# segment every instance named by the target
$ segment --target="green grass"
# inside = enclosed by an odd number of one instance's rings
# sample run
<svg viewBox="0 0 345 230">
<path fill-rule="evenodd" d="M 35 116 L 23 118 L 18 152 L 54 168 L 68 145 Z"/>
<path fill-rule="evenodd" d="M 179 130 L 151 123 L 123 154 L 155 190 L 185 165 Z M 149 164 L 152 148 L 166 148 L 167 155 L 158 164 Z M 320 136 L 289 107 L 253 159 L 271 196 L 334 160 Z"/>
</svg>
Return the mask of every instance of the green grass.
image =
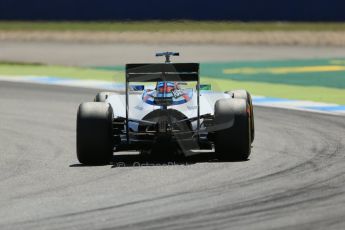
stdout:
<svg viewBox="0 0 345 230">
<path fill-rule="evenodd" d="M 115 31 L 119 32 L 128 31 L 203 31 L 307 31 L 345 31 L 345 23 L 305 23 L 293 22 L 295 23 L 287 22 L 249 22 L 251 23 L 223 21 L 218 22 L 210 21 L 172 21 L 124 21 L 78 22 L 48 22 L 42 21 L 34 22 L 12 21 L 0 21 L 0 31 L 15 31 L 19 30 L 32 31 Z"/>
<path fill-rule="evenodd" d="M 2 62 L 0 65 L 0 75 L 13 76 L 24 76 L 28 75 L 39 76 L 47 76 L 67 78 L 86 79 L 91 79 L 111 81 L 117 81 L 119 82 L 124 81 L 124 77 L 122 73 L 117 71 L 110 72 L 110 71 L 92 69 L 92 68 L 67 67 L 58 66 L 42 65 L 37 64 L 33 65 L 29 64 L 7 63 Z"/>
<path fill-rule="evenodd" d="M 345 105 L 345 94 L 343 89 L 338 89 L 322 87 L 292 86 L 294 85 L 276 84 L 265 83 L 259 82 L 241 81 L 222 79 L 217 79 L 201 76 L 201 83 L 211 83 L 214 90 L 218 91 L 222 91 L 234 89 L 239 89 L 243 88 L 248 90 L 254 95 L 258 95 L 272 97 L 304 100 L 308 100 L 320 102 L 335 103 Z M 112 71 L 90 68 L 67 67 L 57 66 L 49 66 L 36 64 L 32 65 L 31 64 L 9 63 L 0 62 L 0 76 L 24 76 L 28 75 L 41 76 L 46 76 L 81 79 L 91 79 L 120 82 L 124 82 L 124 75 L 123 71 Z"/>
<path fill-rule="evenodd" d="M 213 77 L 219 79 L 225 79 L 229 80 L 251 82 L 301 86 L 312 87 L 310 86 L 342 89 L 345 90 L 345 58 L 336 58 L 334 59 L 314 59 L 292 60 L 275 60 L 253 61 L 235 61 L 229 62 L 203 63 L 201 66 L 201 72 L 203 75 Z M 269 71 L 278 70 L 284 71 L 279 73 Z M 309 72 L 303 70 L 309 68 Z M 229 71 L 227 73 L 223 71 Z"/>
<path fill-rule="evenodd" d="M 320 87 L 296 86 L 281 84 L 276 84 L 253 82 L 248 82 L 232 80 L 227 80 L 221 79 L 215 80 L 214 78 L 210 78 L 204 77 L 201 82 L 207 83 L 211 83 L 214 90 L 219 91 L 224 91 L 234 89 L 245 89 L 252 93 L 253 95 L 257 95 L 271 97 L 291 99 L 302 100 L 306 100 L 318 102 L 334 103 L 338 104 L 345 105 L 345 94 L 343 89 L 337 89 L 324 87 Z"/>
</svg>

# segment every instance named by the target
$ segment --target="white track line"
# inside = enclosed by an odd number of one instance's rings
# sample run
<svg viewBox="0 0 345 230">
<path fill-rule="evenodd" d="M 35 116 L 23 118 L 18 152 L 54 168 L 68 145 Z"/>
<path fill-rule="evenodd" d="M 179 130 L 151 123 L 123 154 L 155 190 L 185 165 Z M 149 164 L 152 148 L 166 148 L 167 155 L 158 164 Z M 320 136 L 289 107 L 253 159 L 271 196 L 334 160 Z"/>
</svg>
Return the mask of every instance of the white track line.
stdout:
<svg viewBox="0 0 345 230">
<path fill-rule="evenodd" d="M 271 98 L 263 96 L 253 96 L 253 104 L 257 106 L 271 107 L 288 109 L 293 110 L 298 110 L 312 112 L 323 113 L 337 115 L 341 115 L 345 116 L 345 105 L 331 104 L 317 102 L 297 100 L 284 99 L 280 98 Z M 0 81 L 32 83 L 50 85 L 55 85 L 75 87 L 89 88 L 111 90 L 120 91 L 124 90 L 124 83 L 112 83 L 108 81 L 90 80 L 83 80 L 63 78 L 52 77 L 34 76 L 10 76 L 0 75 Z"/>
</svg>

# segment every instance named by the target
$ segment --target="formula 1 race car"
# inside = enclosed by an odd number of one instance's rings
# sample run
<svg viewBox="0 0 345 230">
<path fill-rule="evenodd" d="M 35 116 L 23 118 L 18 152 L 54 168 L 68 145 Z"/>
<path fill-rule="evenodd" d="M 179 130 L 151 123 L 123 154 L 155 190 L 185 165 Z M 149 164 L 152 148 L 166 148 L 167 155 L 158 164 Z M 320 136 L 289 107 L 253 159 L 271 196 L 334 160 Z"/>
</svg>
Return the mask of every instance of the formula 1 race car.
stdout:
<svg viewBox="0 0 345 230">
<path fill-rule="evenodd" d="M 251 145 L 254 139 L 254 118 L 252 102 L 250 94 L 244 90 L 237 90 L 222 92 L 213 92 L 210 85 L 200 84 L 199 73 L 199 63 L 170 63 L 170 57 L 180 55 L 174 52 L 156 53 L 156 56 L 164 56 L 166 59 L 165 63 L 126 64 L 126 77 L 125 92 L 102 92 L 97 94 L 93 102 L 80 103 L 77 116 L 77 157 L 80 162 L 87 165 L 104 164 L 109 163 L 115 151 L 136 150 L 146 154 L 156 154 L 163 155 L 172 150 L 178 154 L 190 155 L 202 149 L 214 150 L 218 158 L 234 160 L 246 160 L 251 153 Z"/>
</svg>

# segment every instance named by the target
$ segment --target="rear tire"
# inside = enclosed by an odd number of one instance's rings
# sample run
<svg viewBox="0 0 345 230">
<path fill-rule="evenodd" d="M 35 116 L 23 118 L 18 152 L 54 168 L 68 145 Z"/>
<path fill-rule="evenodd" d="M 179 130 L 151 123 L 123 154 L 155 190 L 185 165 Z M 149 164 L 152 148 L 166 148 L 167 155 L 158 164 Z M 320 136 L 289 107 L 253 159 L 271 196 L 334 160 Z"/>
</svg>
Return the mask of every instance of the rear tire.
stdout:
<svg viewBox="0 0 345 230">
<path fill-rule="evenodd" d="M 81 103 L 78 110 L 77 119 L 77 157 L 80 163 L 87 165 L 95 165 L 108 164 L 112 158 L 113 152 L 113 130 L 112 126 L 113 112 L 112 107 L 108 103 L 94 102 Z"/>
<path fill-rule="evenodd" d="M 215 133 L 215 150 L 218 155 L 220 159 L 227 160 L 245 160 L 249 157 L 251 150 L 251 136 L 250 121 L 250 117 L 247 111 L 249 107 L 245 99 L 233 99 L 230 98 L 226 99 L 221 99 L 216 102 L 215 107 L 215 120 L 217 125 L 222 126 L 222 122 L 234 120 L 231 127 L 226 127 L 225 129 L 217 130 Z"/>
</svg>

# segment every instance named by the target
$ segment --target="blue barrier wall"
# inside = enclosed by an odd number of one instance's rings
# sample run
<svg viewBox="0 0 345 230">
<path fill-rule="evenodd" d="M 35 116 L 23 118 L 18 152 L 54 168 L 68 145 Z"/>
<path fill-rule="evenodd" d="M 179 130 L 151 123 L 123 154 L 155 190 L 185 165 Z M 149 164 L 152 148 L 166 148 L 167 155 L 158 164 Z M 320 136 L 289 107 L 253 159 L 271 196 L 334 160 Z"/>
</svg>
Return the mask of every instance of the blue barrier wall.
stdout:
<svg viewBox="0 0 345 230">
<path fill-rule="evenodd" d="M 237 0 L 175 0 L 171 1 L 157 0 L 48 0 L 0 0 L 0 19 L 13 20 L 152 20 L 156 19 L 160 20 L 179 19 L 204 20 L 229 20 L 252 21 L 270 21 L 274 20 L 285 21 L 345 21 L 345 0 Z"/>
</svg>

